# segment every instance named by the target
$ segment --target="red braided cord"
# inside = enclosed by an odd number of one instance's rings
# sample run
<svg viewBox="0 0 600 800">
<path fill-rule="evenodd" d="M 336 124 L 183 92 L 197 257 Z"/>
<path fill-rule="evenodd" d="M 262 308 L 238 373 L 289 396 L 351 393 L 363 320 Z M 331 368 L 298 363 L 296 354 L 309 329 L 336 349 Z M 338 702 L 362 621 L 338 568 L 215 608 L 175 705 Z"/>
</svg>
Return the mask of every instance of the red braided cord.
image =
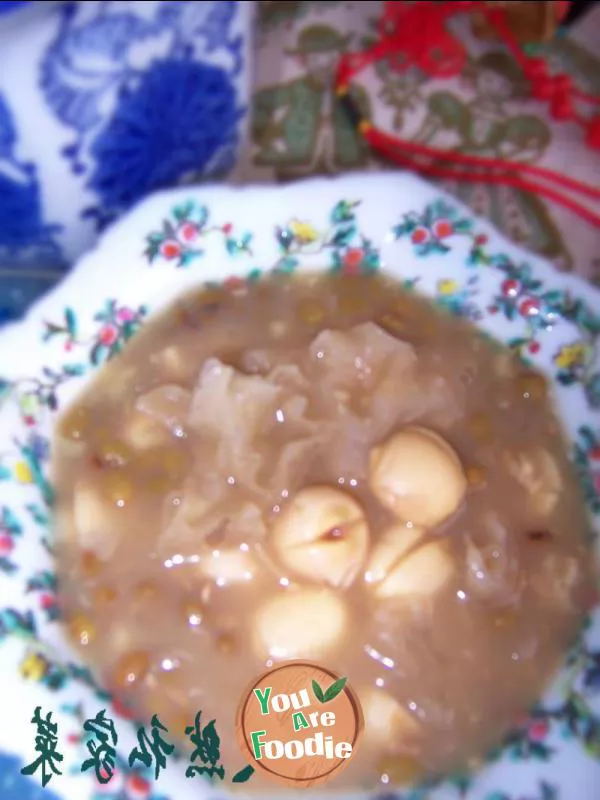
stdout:
<svg viewBox="0 0 600 800">
<path fill-rule="evenodd" d="M 593 199 L 600 200 L 600 189 L 589 184 L 575 180 L 567 176 L 542 167 L 524 163 L 465 154 L 431 147 L 407 140 L 394 137 L 377 130 L 378 138 L 380 142 L 386 141 L 388 146 L 395 144 L 405 151 L 443 161 L 448 161 L 470 166 L 502 171 L 511 170 L 537 177 L 556 184 L 566 189 L 586 195 Z M 364 134 L 365 138 L 373 139 L 371 131 L 376 131 L 371 125 Z"/>
<path fill-rule="evenodd" d="M 389 136 L 368 124 L 364 135 L 369 144 L 392 158 L 428 174 L 443 177 L 508 185 L 542 195 L 567 208 L 593 224 L 600 226 L 600 217 L 575 201 L 542 184 L 521 179 L 519 173 L 538 177 L 570 191 L 600 200 L 600 189 L 548 169 L 532 165 L 445 151 Z M 504 40 L 527 77 L 531 78 L 535 94 L 541 99 L 553 98 L 553 115 L 559 118 L 571 118 L 587 126 L 588 122 L 576 116 L 571 107 L 568 95 L 575 93 L 589 102 L 600 103 L 600 98 L 596 98 L 574 89 L 568 76 L 562 75 L 551 77 L 546 74 L 546 64 L 538 59 L 528 59 L 523 53 L 507 25 L 501 11 L 485 7 L 482 2 L 452 2 L 439 6 L 430 2 L 419 2 L 420 9 L 434 5 L 443 18 L 476 8 L 485 13 L 489 21 Z M 371 63 L 398 51 L 397 34 L 389 36 L 384 32 L 386 23 L 391 23 L 408 14 L 410 7 L 398 2 L 386 2 L 380 25 L 382 39 L 362 53 L 341 56 L 336 77 L 336 87 L 339 94 L 345 94 L 350 79 Z M 430 165 L 416 164 L 398 150 L 437 160 L 483 168 L 494 171 L 501 170 L 503 174 L 481 174 Z M 427 25 L 416 31 L 413 18 L 412 31 L 424 45 L 428 37 Z M 588 142 L 594 147 L 595 127 L 598 123 L 592 119 L 588 132 Z M 410 32 L 403 28 L 402 33 L 407 36 Z"/>
<path fill-rule="evenodd" d="M 405 143 L 388 136 L 372 127 L 364 132 L 365 139 L 382 154 L 386 155 L 394 161 L 434 177 L 474 182 L 484 182 L 496 185 L 505 185 L 531 192 L 538 195 L 544 196 L 578 215 L 593 225 L 600 227 L 600 216 L 568 197 L 562 195 L 556 190 L 538 183 L 525 180 L 516 175 L 511 175 L 512 164 L 501 164 L 505 174 L 489 174 L 483 175 L 477 172 L 458 170 L 452 167 L 442 167 L 431 164 L 416 164 L 410 154 L 401 153 Z"/>
</svg>

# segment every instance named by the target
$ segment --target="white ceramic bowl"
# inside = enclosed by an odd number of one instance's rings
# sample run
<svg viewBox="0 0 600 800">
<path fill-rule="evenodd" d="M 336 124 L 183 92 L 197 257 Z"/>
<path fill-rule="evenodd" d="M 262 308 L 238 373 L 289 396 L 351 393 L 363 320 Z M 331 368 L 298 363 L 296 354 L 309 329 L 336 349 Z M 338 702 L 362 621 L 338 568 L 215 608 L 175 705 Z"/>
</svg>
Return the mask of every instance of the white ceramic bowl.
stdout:
<svg viewBox="0 0 600 800">
<path fill-rule="evenodd" d="M 129 768 L 126 757 L 136 741 L 132 724 L 114 710 L 122 759 L 112 780 L 102 787 L 80 766 L 88 754 L 81 740 L 83 721 L 110 704 L 87 685 L 88 677 L 64 643 L 56 610 L 48 528 L 51 492 L 47 477 L 49 439 L 55 414 L 150 315 L 185 289 L 206 281 L 257 279 L 269 269 L 386 269 L 458 314 L 466 315 L 494 336 L 514 347 L 549 375 L 573 448 L 573 454 L 596 530 L 600 508 L 600 371 L 596 351 L 600 334 L 600 294 L 575 278 L 557 274 L 549 265 L 515 247 L 457 203 L 415 177 L 398 173 L 311 180 L 286 187 L 181 189 L 152 196 L 107 233 L 94 251 L 83 258 L 76 269 L 20 323 L 5 329 L 0 336 L 0 589 L 0 705 L 3 723 L 0 729 L 0 797 L 26 799 L 39 789 L 40 774 L 25 779 L 19 769 L 36 758 L 33 712 L 37 705 L 57 723 L 62 775 L 54 775 L 46 789 L 62 800 L 157 798 L 214 800 L 225 792 L 218 784 L 210 788 L 184 778 L 184 767 L 174 761 L 155 783 L 152 775 Z M 427 798 L 467 798 L 475 800 L 589 800 L 600 797 L 600 617 L 593 616 L 556 687 L 493 762 L 470 781 L 449 782 L 427 793 Z M 421 793 L 379 794 L 383 797 L 422 798 Z"/>
</svg>

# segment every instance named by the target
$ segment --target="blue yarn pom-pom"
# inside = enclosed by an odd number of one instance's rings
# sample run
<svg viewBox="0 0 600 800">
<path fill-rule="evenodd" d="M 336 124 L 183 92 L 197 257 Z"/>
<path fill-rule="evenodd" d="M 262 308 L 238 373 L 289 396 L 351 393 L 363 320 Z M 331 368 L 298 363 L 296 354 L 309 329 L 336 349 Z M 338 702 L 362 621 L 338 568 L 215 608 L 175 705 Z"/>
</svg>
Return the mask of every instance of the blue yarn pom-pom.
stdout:
<svg viewBox="0 0 600 800">
<path fill-rule="evenodd" d="M 222 148 L 230 146 L 237 136 L 237 123 L 244 112 L 237 108 L 235 91 L 226 72 L 221 68 L 205 64 L 171 60 L 156 61 L 142 77 L 136 89 L 124 89 L 112 118 L 94 142 L 91 152 L 96 166 L 88 186 L 96 192 L 105 211 L 123 210 L 151 191 L 174 185 L 187 174 L 206 172 Z"/>
</svg>

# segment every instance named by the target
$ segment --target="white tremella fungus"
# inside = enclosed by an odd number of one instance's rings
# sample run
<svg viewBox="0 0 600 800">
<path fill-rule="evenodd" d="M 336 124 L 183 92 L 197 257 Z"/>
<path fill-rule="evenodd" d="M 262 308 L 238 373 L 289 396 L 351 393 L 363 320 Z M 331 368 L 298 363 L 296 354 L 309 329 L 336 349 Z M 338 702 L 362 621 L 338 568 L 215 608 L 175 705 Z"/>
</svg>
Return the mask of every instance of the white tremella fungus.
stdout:
<svg viewBox="0 0 600 800">
<path fill-rule="evenodd" d="M 443 587 L 452 575 L 454 570 L 454 563 L 448 551 L 447 542 L 442 539 L 429 538 L 422 530 L 398 524 L 386 530 L 371 555 L 365 574 L 365 581 L 371 585 L 376 596 L 380 598 L 387 598 L 399 596 L 424 596 L 433 594 Z"/>
<path fill-rule="evenodd" d="M 208 555 L 202 557 L 199 563 L 199 571 L 203 576 L 211 579 L 222 585 L 244 582 L 252 579 L 257 571 L 257 565 L 252 554 L 239 548 L 228 548 L 223 550 L 215 550 Z"/>
<path fill-rule="evenodd" d="M 348 611 L 343 600 L 332 590 L 320 588 L 291 589 L 268 598 L 258 610 L 255 618 L 254 633 L 254 646 L 260 658 L 272 657 L 279 658 L 318 657 L 339 645 L 349 627 Z"/>
<path fill-rule="evenodd" d="M 459 458 L 450 445 L 438 434 L 425 428 L 413 426 L 405 428 L 393 435 L 388 440 L 371 451 L 369 465 L 369 485 L 379 501 L 401 519 L 419 526 L 429 528 L 438 525 L 454 513 L 462 503 L 467 487 L 467 480 Z"/>
<path fill-rule="evenodd" d="M 277 518 L 272 530 L 272 547 L 280 563 L 291 572 L 306 579 L 340 588 L 344 588 L 350 585 L 364 564 L 369 541 L 369 529 L 365 513 L 360 504 L 346 492 L 325 486 L 315 486 L 300 490 L 283 509 Z"/>
</svg>

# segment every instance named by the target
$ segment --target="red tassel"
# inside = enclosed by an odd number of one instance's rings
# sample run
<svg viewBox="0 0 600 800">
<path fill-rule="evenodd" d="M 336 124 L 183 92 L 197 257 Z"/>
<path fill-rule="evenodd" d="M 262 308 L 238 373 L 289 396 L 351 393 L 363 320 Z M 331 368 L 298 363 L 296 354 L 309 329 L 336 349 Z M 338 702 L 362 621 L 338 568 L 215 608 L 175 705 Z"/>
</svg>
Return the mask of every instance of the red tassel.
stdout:
<svg viewBox="0 0 600 800">
<path fill-rule="evenodd" d="M 531 93 L 536 99 L 549 102 L 551 116 L 558 121 L 574 120 L 585 128 L 585 141 L 588 147 L 600 151 L 600 114 L 587 121 L 576 112 L 575 101 L 600 105 L 600 99 L 577 88 L 569 75 L 562 73 L 551 76 L 545 59 L 525 57 L 506 23 L 503 12 L 488 7 L 480 2 L 453 2 L 439 3 L 423 0 L 418 3 L 386 2 L 379 26 L 380 41 L 361 53 L 348 54 L 342 57 L 338 67 L 336 85 L 339 95 L 346 95 L 351 79 L 366 66 L 381 59 L 392 58 L 400 53 L 406 66 L 416 65 L 433 77 L 451 76 L 461 72 L 466 54 L 462 46 L 448 31 L 445 24 L 447 18 L 455 13 L 476 8 L 485 14 L 513 55 L 531 85 Z M 564 194 L 564 190 L 600 200 L 600 190 L 561 174 L 533 165 L 441 151 L 389 136 L 363 120 L 360 129 L 370 145 L 398 163 L 436 177 L 509 185 L 543 196 L 563 206 L 596 226 L 600 226 L 600 216 Z M 536 182 L 523 176 L 538 177 L 547 183 Z M 548 183 L 560 187 L 562 191 L 552 188 Z M 352 115 L 361 120 L 355 109 Z M 460 164 L 471 169 L 458 169 Z"/>
<path fill-rule="evenodd" d="M 587 127 L 586 138 L 586 142 L 590 148 L 600 150 L 600 114 L 591 119 Z"/>
</svg>

